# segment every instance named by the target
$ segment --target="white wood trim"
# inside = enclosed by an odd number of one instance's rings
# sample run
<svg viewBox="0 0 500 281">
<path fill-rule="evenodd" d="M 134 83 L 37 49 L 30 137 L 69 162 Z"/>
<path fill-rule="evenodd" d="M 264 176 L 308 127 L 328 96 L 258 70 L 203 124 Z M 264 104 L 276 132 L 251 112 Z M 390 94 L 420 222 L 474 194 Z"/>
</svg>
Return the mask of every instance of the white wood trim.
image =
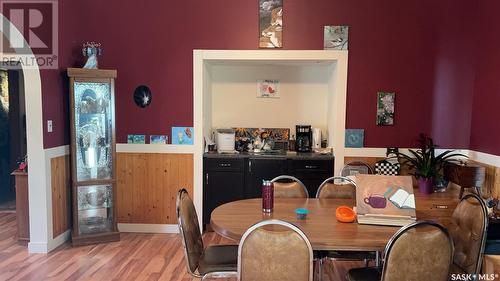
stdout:
<svg viewBox="0 0 500 281">
<path fill-rule="evenodd" d="M 22 63 L 20 64 L 23 75 L 23 83 L 25 94 L 26 122 L 27 140 L 27 151 L 30 169 L 28 180 L 30 231 L 30 241 L 28 245 L 29 252 L 47 252 L 48 248 L 49 234 L 48 221 L 51 220 L 48 213 L 48 198 L 50 195 L 50 186 L 47 185 L 46 178 L 46 162 L 43 142 L 44 144 L 41 87 L 41 79 L 38 64 L 28 65 Z M 0 36 L 4 36 L 9 41 L 15 40 L 18 42 L 24 42 L 25 47 L 22 54 L 7 54 L 0 51 L 0 61 L 15 61 L 24 60 L 37 61 L 24 37 L 14 25 L 0 13 Z M 11 32 L 4 33 L 4 28 Z"/>
<path fill-rule="evenodd" d="M 49 252 L 55 249 L 67 241 L 69 241 L 71 237 L 71 230 L 69 229 L 63 233 L 56 237 L 56 238 L 49 240 L 48 245 L 47 251 Z"/>
<path fill-rule="evenodd" d="M 500 156 L 471 150 L 470 149 L 468 154 L 470 159 L 478 162 L 497 167 L 500 167 Z"/>
<path fill-rule="evenodd" d="M 121 232 L 144 233 L 179 233 L 178 226 L 177 224 L 146 224 L 126 223 L 118 223 L 118 230 Z"/>
<path fill-rule="evenodd" d="M 157 153 L 180 154 L 193 154 L 195 150 L 195 145 L 181 145 L 163 144 L 165 145 L 159 144 L 127 144 L 117 143 L 116 146 L 116 152 L 121 153 Z"/>
</svg>

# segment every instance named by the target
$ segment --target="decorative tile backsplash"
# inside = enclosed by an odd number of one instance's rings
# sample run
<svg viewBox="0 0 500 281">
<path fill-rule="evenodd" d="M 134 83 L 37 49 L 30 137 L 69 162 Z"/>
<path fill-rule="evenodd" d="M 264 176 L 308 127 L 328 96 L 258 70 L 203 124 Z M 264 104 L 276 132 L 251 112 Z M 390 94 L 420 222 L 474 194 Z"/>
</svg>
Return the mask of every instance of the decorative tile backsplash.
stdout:
<svg viewBox="0 0 500 281">
<path fill-rule="evenodd" d="M 235 139 L 237 141 L 246 139 L 252 142 L 258 135 L 262 139 L 270 139 L 274 141 L 288 141 L 290 136 L 290 128 L 233 128 L 236 130 Z"/>
</svg>

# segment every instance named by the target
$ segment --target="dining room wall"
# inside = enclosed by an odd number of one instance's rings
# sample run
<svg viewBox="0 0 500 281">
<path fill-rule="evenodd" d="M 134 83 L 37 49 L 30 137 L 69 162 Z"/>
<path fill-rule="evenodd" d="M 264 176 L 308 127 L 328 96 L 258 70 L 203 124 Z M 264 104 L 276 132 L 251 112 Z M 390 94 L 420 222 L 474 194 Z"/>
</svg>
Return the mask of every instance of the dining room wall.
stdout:
<svg viewBox="0 0 500 281">
<path fill-rule="evenodd" d="M 171 126 L 189 126 L 193 124 L 192 75 L 192 49 L 257 49 L 258 29 L 258 1 L 148 1 L 140 3 L 140 14 L 136 5 L 116 0 L 105 1 L 91 0 L 87 1 L 59 1 L 59 70 L 42 70 L 43 122 L 54 120 L 54 133 L 45 133 L 44 144 L 46 148 L 69 144 L 68 92 L 64 69 L 70 66 L 82 66 L 80 47 L 85 40 L 103 43 L 104 53 L 99 59 L 100 68 L 114 68 L 118 70 L 116 108 L 117 142 L 125 143 L 127 134 L 170 134 Z M 445 7 L 438 7 L 434 1 L 405 1 L 387 0 L 377 1 L 319 0 L 314 2 L 291 0 L 285 2 L 284 31 L 284 49 L 323 49 L 323 25 L 350 25 L 347 115 L 347 128 L 365 128 L 365 147 L 410 146 L 419 132 L 431 133 L 432 128 L 432 102 L 434 91 L 436 47 L 433 43 L 439 34 L 435 28 L 445 15 Z M 376 91 L 396 91 L 396 117 L 394 126 L 382 127 L 376 126 Z M 153 101 L 150 107 L 143 109 L 136 106 L 131 98 L 134 88 L 141 84 L 149 85 L 153 92 Z M 452 138 L 442 144 L 450 147 L 461 146 L 462 142 Z"/>
<path fill-rule="evenodd" d="M 500 129 L 498 104 L 500 104 L 500 79 L 497 78 L 500 71 L 500 38 L 498 35 L 500 32 L 500 19 L 498 13 L 500 10 L 500 1 L 483 0 L 478 2 L 478 22 L 475 29 L 476 33 L 470 33 L 475 35 L 474 46 L 481 48 L 479 49 L 475 48 L 476 64 L 476 72 L 473 93 L 472 112 L 472 128 L 470 138 L 470 148 L 473 150 L 500 156 Z"/>
</svg>

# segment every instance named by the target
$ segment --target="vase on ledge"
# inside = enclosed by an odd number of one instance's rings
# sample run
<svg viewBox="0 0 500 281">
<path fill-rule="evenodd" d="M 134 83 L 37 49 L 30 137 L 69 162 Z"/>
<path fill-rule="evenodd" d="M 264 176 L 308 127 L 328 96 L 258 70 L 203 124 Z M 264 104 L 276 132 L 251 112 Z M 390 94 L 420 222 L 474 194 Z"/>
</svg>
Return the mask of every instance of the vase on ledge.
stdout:
<svg viewBox="0 0 500 281">
<path fill-rule="evenodd" d="M 418 178 L 418 184 L 420 192 L 424 194 L 431 194 L 433 191 L 434 182 L 434 178 L 433 177 L 429 178 L 425 178 L 422 177 Z"/>
</svg>

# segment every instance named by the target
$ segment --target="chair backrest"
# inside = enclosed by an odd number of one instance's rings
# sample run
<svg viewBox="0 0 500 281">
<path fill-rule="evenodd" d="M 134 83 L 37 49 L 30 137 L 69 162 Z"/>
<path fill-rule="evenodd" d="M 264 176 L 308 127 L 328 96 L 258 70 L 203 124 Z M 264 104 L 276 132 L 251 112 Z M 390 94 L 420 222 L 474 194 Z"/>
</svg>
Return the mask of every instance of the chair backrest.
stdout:
<svg viewBox="0 0 500 281">
<path fill-rule="evenodd" d="M 199 225 L 198 218 L 194 204 L 185 189 L 181 189 L 178 193 L 176 203 L 176 210 L 180 234 L 184 251 L 188 272 L 194 276 L 198 276 L 196 273 L 199 263 L 199 262 L 204 250 L 202 236 Z"/>
<path fill-rule="evenodd" d="M 339 176 L 335 176 L 327 179 L 320 185 L 318 189 L 316 194 L 316 198 L 344 199 L 356 199 L 356 183 L 352 179 L 345 177 Z M 337 184 L 336 181 L 341 181 Z"/>
<path fill-rule="evenodd" d="M 290 223 L 279 220 L 266 220 L 258 223 L 249 228 L 243 235 L 239 245 L 238 254 L 238 280 L 245 281 L 253 280 L 266 281 L 284 280 L 305 281 L 313 281 L 313 253 L 311 245 L 305 234 L 297 227 Z"/>
<path fill-rule="evenodd" d="M 298 179 L 292 176 L 285 175 L 281 175 L 271 180 L 274 186 L 274 198 L 308 198 L 308 191 L 305 185 Z"/>
<path fill-rule="evenodd" d="M 355 160 L 357 161 L 351 161 L 345 164 L 341 172 L 341 176 L 347 177 L 348 176 L 354 176 L 358 174 L 373 174 L 373 169 L 368 163 L 361 161 Z"/>
<path fill-rule="evenodd" d="M 412 281 L 428 280 L 437 281 L 447 281 L 449 278 L 449 271 L 453 258 L 453 242 L 447 230 L 437 223 L 426 221 L 418 221 L 410 224 L 402 228 L 394 235 L 386 246 L 385 253 L 385 260 L 382 273 L 382 281 L 401 281 L 399 280 Z"/>
<path fill-rule="evenodd" d="M 455 244 L 454 265 L 464 272 L 469 274 L 480 273 L 480 269 L 482 264 L 482 255 L 485 247 L 487 227 L 488 225 L 487 208 L 483 200 L 477 194 L 466 194 L 461 200 L 452 214 L 452 221 L 448 228 Z"/>
</svg>

